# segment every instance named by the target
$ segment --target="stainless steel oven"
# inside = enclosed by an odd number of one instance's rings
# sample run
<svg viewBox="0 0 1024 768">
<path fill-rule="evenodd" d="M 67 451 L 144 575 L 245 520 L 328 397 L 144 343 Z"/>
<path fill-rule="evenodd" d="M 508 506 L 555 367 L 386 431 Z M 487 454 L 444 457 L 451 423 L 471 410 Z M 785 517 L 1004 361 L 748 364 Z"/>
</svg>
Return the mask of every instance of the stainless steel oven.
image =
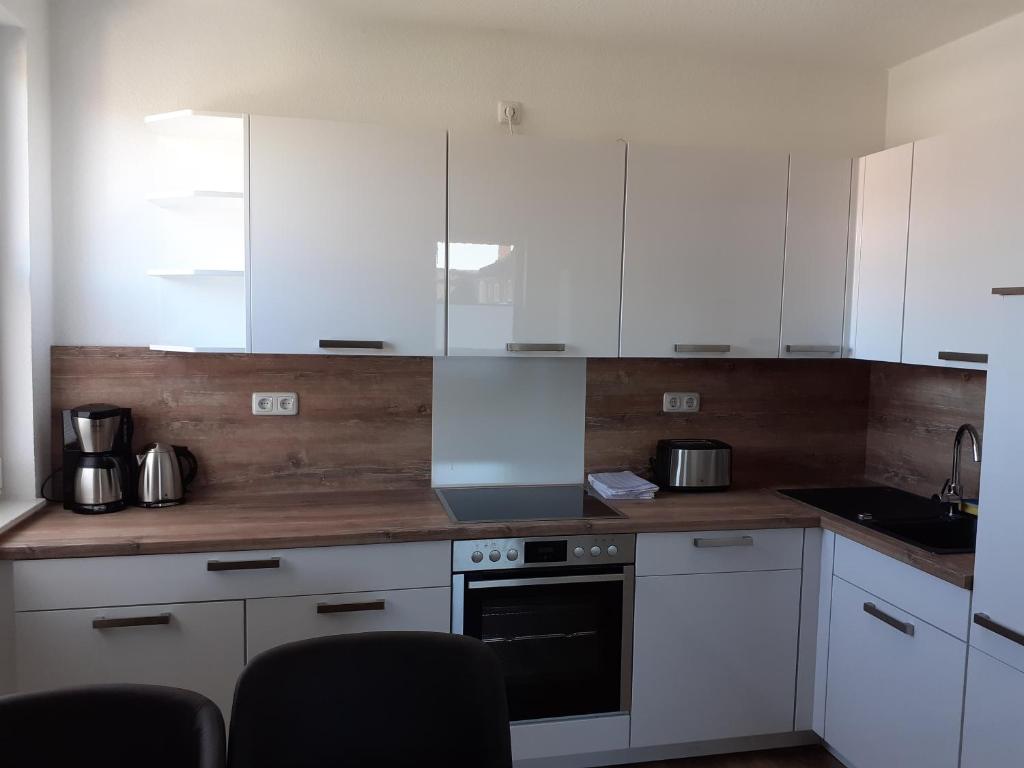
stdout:
<svg viewBox="0 0 1024 768">
<path fill-rule="evenodd" d="M 452 632 L 478 637 L 496 653 L 504 669 L 511 720 L 516 721 L 597 715 L 630 710 L 635 535 L 585 535 L 455 542 L 453 549 Z"/>
</svg>

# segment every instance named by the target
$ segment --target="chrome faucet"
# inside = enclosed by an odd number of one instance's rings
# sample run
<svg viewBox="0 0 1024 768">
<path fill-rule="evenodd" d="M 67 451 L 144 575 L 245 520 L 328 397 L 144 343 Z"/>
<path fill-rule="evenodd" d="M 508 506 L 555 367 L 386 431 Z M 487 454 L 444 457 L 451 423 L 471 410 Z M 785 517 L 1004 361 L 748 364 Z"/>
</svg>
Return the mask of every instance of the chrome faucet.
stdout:
<svg viewBox="0 0 1024 768">
<path fill-rule="evenodd" d="M 940 501 L 955 505 L 955 509 L 959 511 L 963 496 L 963 490 L 960 475 L 962 441 L 965 434 L 969 435 L 971 439 L 973 462 L 980 463 L 982 456 L 982 439 L 976 428 L 970 424 L 963 424 L 958 429 L 954 440 L 953 459 L 951 477 L 946 480 L 940 495 Z"/>
</svg>

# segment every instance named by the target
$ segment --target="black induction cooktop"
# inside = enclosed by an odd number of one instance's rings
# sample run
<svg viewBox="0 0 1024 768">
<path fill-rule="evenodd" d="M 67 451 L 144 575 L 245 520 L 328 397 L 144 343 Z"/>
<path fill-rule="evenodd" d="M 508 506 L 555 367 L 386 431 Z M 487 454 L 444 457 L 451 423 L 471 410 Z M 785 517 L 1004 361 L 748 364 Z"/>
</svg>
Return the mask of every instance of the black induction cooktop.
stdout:
<svg viewBox="0 0 1024 768">
<path fill-rule="evenodd" d="M 436 489 L 436 493 L 452 519 L 458 522 L 501 522 L 539 520 L 565 520 L 591 518 L 621 517 L 622 515 L 595 497 L 587 493 L 582 485 L 553 485 L 549 486 L 498 486 L 443 488 Z"/>
</svg>

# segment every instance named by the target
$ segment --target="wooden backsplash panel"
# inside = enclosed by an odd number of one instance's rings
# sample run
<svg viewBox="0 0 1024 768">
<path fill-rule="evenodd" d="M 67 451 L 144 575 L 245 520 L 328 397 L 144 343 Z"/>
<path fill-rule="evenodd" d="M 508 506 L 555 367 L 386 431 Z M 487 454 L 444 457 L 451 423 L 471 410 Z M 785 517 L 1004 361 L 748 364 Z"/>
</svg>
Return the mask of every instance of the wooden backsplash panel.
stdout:
<svg viewBox="0 0 1024 768">
<path fill-rule="evenodd" d="M 136 426 L 136 448 L 154 439 L 188 446 L 201 462 L 196 489 L 205 496 L 235 493 L 285 493 L 322 490 L 368 490 L 430 486 L 432 362 L 430 358 L 245 355 L 194 355 L 151 351 L 144 348 L 54 347 L 52 351 L 52 398 L 55 445 L 59 452 L 59 410 L 90 402 L 108 402 L 132 408 Z M 297 391 L 300 413 L 294 417 L 259 417 L 251 415 L 251 393 L 255 391 Z"/>
<path fill-rule="evenodd" d="M 939 492 L 951 469 L 953 442 L 957 428 L 964 423 L 971 423 L 983 431 L 986 373 L 977 371 L 882 363 L 872 363 L 871 368 L 867 439 L 866 474 L 869 479 L 926 496 Z M 962 479 L 968 496 L 977 497 L 980 467 L 971 461 L 969 446 L 963 446 Z"/>
<path fill-rule="evenodd" d="M 587 471 L 628 469 L 648 475 L 648 461 L 659 438 L 718 438 L 733 446 L 733 486 L 748 487 L 855 482 L 863 481 L 870 365 L 855 360 L 700 360 L 594 359 L 588 360 L 585 457 Z M 696 391 L 702 395 L 701 410 L 698 414 L 666 414 L 661 412 L 662 396 L 665 391 Z"/>
</svg>

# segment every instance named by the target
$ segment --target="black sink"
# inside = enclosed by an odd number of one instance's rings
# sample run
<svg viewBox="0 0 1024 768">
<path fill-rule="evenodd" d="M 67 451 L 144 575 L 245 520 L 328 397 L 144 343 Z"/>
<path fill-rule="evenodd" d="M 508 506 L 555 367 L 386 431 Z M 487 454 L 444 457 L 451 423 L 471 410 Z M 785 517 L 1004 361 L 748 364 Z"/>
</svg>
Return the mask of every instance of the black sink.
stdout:
<svg viewBox="0 0 1024 768">
<path fill-rule="evenodd" d="M 936 554 L 974 553 L 977 517 L 950 510 L 950 505 L 937 500 L 919 496 L 893 488 L 880 486 L 864 487 L 782 490 L 782 494 Z"/>
</svg>

